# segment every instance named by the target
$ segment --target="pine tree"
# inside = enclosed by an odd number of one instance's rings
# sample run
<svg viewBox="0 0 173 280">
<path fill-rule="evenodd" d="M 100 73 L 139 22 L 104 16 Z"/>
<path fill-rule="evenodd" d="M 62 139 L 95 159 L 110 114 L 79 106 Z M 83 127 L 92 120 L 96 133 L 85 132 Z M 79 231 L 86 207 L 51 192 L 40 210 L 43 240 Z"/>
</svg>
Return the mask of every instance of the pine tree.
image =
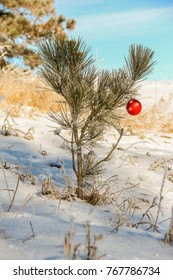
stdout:
<svg viewBox="0 0 173 280">
<path fill-rule="evenodd" d="M 52 112 L 50 114 L 51 119 L 61 127 L 56 133 L 66 142 L 67 148 L 71 151 L 73 169 L 76 175 L 78 188 L 77 191 L 79 199 L 84 197 L 84 189 L 86 180 L 92 180 L 94 175 L 102 172 L 103 164 L 110 159 L 120 140 L 123 134 L 123 129 L 120 122 L 121 118 L 117 109 L 125 105 L 129 99 L 137 93 L 138 85 L 138 81 L 142 79 L 153 70 L 154 63 L 153 59 L 154 51 L 141 45 L 131 45 L 129 49 L 129 55 L 125 62 L 125 66 L 118 70 L 109 71 L 96 69 L 94 58 L 89 54 L 90 50 L 82 39 L 74 40 L 57 40 L 52 38 L 40 42 L 38 46 L 38 51 L 41 57 L 42 63 L 39 73 L 42 80 L 47 84 L 56 92 L 63 97 L 63 103 L 61 100 L 61 109 L 60 113 Z M 94 146 L 103 135 L 108 127 L 113 127 L 118 131 L 119 135 L 118 139 L 106 155 L 99 159 L 96 158 L 94 151 Z M 63 136 L 63 130 L 69 130 L 71 135 L 70 139 Z"/>
<path fill-rule="evenodd" d="M 53 35 L 56 37 L 61 38 L 65 37 L 65 28 L 70 30 L 74 29 L 75 23 L 74 19 L 67 19 L 62 15 L 57 16 L 56 11 L 54 5 L 54 0 L 11 0 L 0 0 L 0 45 L 5 53 L 4 59 L 0 66 L 3 66 L 8 61 L 14 57 L 22 57 L 25 65 L 33 68 L 38 65 L 39 59 L 32 47 L 35 46 L 36 42 L 41 38 L 45 38 L 49 37 Z"/>
</svg>

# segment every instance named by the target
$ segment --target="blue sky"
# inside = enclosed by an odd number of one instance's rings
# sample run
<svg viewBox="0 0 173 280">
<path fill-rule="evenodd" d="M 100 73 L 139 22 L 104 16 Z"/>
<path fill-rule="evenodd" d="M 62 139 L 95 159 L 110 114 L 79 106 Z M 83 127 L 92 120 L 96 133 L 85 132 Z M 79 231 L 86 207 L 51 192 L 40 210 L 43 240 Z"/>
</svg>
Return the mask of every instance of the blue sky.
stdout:
<svg viewBox="0 0 173 280">
<path fill-rule="evenodd" d="M 173 0 L 55 0 L 58 15 L 59 14 L 63 14 L 68 18 L 74 18 L 77 22 L 76 29 L 68 34 L 73 37 L 81 36 L 92 49 L 91 53 L 97 58 L 98 67 L 103 68 L 110 69 L 122 67 L 124 63 L 124 57 L 128 55 L 128 49 L 131 44 L 141 44 L 154 50 L 155 54 L 154 58 L 158 63 L 155 65 L 154 72 L 147 78 L 151 80 L 164 80 L 173 79 Z"/>
</svg>

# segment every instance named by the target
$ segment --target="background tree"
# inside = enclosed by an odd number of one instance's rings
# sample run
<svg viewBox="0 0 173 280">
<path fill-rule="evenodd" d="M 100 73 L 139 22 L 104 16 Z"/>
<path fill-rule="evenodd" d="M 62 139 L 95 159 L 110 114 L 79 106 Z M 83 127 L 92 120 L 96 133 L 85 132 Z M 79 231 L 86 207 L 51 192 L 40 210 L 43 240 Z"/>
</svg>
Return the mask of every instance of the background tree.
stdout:
<svg viewBox="0 0 173 280">
<path fill-rule="evenodd" d="M 38 65 L 39 60 L 32 46 L 35 46 L 36 42 L 41 38 L 46 38 L 52 35 L 59 38 L 65 37 L 65 29 L 74 29 L 75 23 L 74 19 L 67 19 L 62 15 L 57 16 L 56 11 L 54 5 L 54 0 L 0 0 L 0 43 L 1 49 L 3 46 L 3 51 L 5 51 L 5 55 L 2 63 L 1 61 L 1 67 L 8 59 L 12 59 L 14 57 L 19 57 L 23 58 L 24 64 L 32 68 Z"/>
<path fill-rule="evenodd" d="M 85 44 L 81 39 L 76 40 L 63 40 L 49 39 L 40 42 L 38 48 L 42 61 L 42 65 L 39 73 L 44 82 L 49 85 L 52 89 L 63 97 L 63 101 L 61 101 L 61 109 L 60 113 L 52 112 L 49 117 L 61 127 L 55 131 L 66 142 L 67 148 L 71 151 L 73 169 L 76 175 L 78 188 L 77 191 L 79 199 L 84 197 L 84 189 L 86 180 L 93 180 L 93 176 L 102 172 L 103 164 L 110 159 L 113 152 L 116 148 L 123 134 L 123 129 L 120 122 L 121 116 L 118 112 L 118 108 L 125 106 L 131 97 L 136 95 L 138 87 L 138 81 L 142 79 L 152 71 L 154 63 L 153 58 L 154 52 L 148 48 L 138 45 L 131 45 L 129 49 L 129 56 L 125 61 L 125 65 L 122 69 L 109 71 L 96 69 L 93 58 L 89 54 L 90 49 L 87 48 Z M 108 127 L 113 127 L 118 131 L 119 137 L 106 155 L 99 159 L 96 156 L 94 149 L 96 143 L 104 134 Z M 71 131 L 70 138 L 63 134 L 63 129 Z"/>
</svg>

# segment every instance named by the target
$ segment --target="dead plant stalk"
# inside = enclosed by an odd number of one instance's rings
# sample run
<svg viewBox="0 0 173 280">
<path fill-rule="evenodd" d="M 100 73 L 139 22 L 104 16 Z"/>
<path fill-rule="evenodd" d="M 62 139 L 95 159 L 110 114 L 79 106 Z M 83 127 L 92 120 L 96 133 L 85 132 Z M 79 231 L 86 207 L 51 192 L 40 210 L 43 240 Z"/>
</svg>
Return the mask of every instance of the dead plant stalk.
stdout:
<svg viewBox="0 0 173 280">
<path fill-rule="evenodd" d="M 8 183 L 5 172 L 3 165 L 2 159 L 0 155 L 0 158 L 2 170 L 4 177 L 5 183 L 7 188 L 8 194 L 10 201 L 11 204 L 11 197 L 10 190 L 8 184 Z"/>
<path fill-rule="evenodd" d="M 160 189 L 159 200 L 158 208 L 155 222 L 153 230 L 153 232 L 155 228 L 156 228 L 159 216 L 161 210 L 161 206 L 162 198 L 163 198 L 162 196 L 163 190 L 165 183 L 167 173 L 168 169 L 167 165 L 166 167 L 165 165 L 164 173 L 162 181 L 162 184 Z"/>
<path fill-rule="evenodd" d="M 19 174 L 18 176 L 16 186 L 14 193 L 9 206 L 8 211 L 9 212 L 12 206 L 17 192 L 19 184 L 20 176 Z"/>
</svg>

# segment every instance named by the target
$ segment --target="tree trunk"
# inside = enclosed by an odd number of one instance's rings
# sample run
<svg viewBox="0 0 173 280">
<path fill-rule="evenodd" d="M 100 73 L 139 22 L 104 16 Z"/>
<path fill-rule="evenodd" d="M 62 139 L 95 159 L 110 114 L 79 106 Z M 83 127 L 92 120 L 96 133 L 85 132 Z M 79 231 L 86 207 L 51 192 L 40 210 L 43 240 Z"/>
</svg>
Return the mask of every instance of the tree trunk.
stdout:
<svg viewBox="0 0 173 280">
<path fill-rule="evenodd" d="M 83 173 L 82 158 L 82 152 L 81 148 L 79 148 L 77 154 L 77 166 L 78 170 L 77 179 L 78 186 L 77 193 L 78 198 L 82 199 L 84 198 L 83 187 Z"/>
<path fill-rule="evenodd" d="M 83 178 L 84 180 L 83 173 L 83 161 L 82 156 L 81 139 L 79 137 L 78 133 L 78 129 L 75 124 L 73 127 L 72 135 L 74 135 L 75 145 L 76 143 L 77 155 L 77 165 L 75 168 L 74 159 L 74 154 L 72 155 L 73 165 L 73 170 L 74 170 L 77 177 L 77 186 L 78 184 L 77 193 L 77 197 L 81 199 L 85 198 L 84 197 L 83 188 Z M 73 119 L 75 120 L 75 116 Z M 76 121 L 73 122 L 76 123 Z M 72 138 L 73 140 L 73 137 Z"/>
</svg>

